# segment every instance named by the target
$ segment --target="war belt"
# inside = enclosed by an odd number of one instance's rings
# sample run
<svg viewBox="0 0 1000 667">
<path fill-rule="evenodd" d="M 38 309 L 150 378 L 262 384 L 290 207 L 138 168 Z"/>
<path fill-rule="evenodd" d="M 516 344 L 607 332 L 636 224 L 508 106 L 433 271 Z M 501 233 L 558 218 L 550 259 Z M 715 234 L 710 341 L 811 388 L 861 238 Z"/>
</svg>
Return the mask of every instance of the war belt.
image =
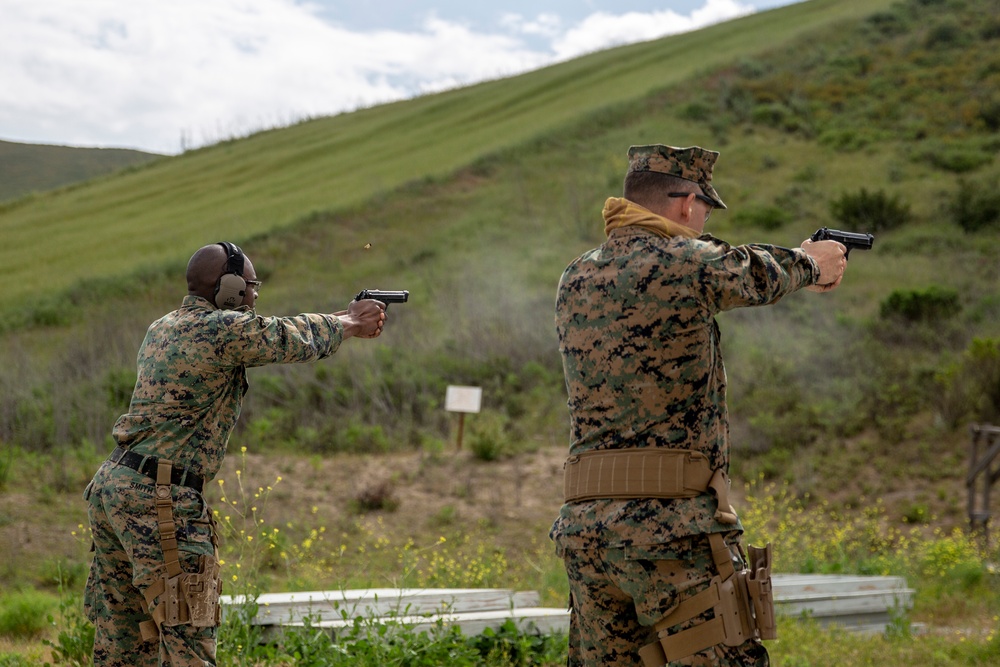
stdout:
<svg viewBox="0 0 1000 667">
<path fill-rule="evenodd" d="M 145 456 L 119 446 L 112 452 L 108 460 L 113 463 L 123 465 L 139 472 L 153 480 L 157 479 L 158 458 L 153 456 Z M 189 487 L 200 493 L 203 488 L 203 480 L 200 475 L 183 467 L 172 466 L 170 476 L 170 484 Z"/>
<path fill-rule="evenodd" d="M 718 510 L 715 517 L 720 523 L 735 524 L 738 520 L 728 500 L 729 479 L 724 470 L 711 468 L 708 458 L 702 453 L 692 450 L 664 449 L 654 447 L 590 451 L 569 457 L 564 465 L 564 502 L 599 499 L 670 498 L 692 498 L 712 490 L 718 498 Z"/>
</svg>

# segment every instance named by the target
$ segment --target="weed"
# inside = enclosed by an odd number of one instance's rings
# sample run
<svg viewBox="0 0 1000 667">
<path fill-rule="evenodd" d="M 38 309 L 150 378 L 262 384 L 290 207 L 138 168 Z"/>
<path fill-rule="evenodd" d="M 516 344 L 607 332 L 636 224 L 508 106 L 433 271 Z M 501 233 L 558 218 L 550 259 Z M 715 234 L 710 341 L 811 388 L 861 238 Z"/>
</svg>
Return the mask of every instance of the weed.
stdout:
<svg viewBox="0 0 1000 667">
<path fill-rule="evenodd" d="M 60 596 L 59 611 L 57 615 L 50 614 L 47 618 L 50 626 L 56 631 L 56 641 L 46 639 L 42 641 L 51 651 L 53 664 L 71 667 L 84 667 L 91 664 L 95 633 L 94 625 L 85 617 L 79 596 L 68 593 L 65 587 L 60 587 Z"/>
</svg>

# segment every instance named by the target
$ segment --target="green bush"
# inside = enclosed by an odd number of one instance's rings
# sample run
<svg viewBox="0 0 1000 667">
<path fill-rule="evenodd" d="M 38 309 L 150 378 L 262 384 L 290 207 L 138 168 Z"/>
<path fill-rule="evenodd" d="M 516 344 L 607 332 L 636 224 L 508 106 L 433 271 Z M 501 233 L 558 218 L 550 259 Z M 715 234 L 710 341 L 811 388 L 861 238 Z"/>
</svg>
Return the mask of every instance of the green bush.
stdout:
<svg viewBox="0 0 1000 667">
<path fill-rule="evenodd" d="M 954 290 L 933 285 L 923 290 L 895 290 L 881 303 L 880 314 L 882 318 L 898 317 L 912 322 L 921 321 L 929 322 L 943 320 L 958 314 L 962 308 L 959 298 L 959 294 Z"/>
<path fill-rule="evenodd" d="M 779 229 L 791 221 L 792 216 L 790 212 L 780 207 L 771 205 L 747 208 L 736 213 L 733 218 L 736 225 L 743 226 L 751 226 L 768 231 L 773 231 Z"/>
<path fill-rule="evenodd" d="M 473 417 L 471 425 L 469 441 L 469 449 L 477 459 L 484 461 L 492 461 L 497 460 L 511 453 L 511 444 L 507 429 L 509 420 L 504 415 L 491 411 L 485 411 Z"/>
<path fill-rule="evenodd" d="M 849 230 L 871 232 L 898 228 L 912 220 L 910 205 L 902 203 L 898 195 L 892 197 L 883 191 L 871 192 L 862 187 L 857 193 L 845 193 L 839 198 L 830 203 L 830 211 L 834 218 Z"/>
<path fill-rule="evenodd" d="M 1000 338 L 975 338 L 959 359 L 940 373 L 937 379 L 943 389 L 941 404 L 942 415 L 949 424 L 956 425 L 967 419 L 987 423 L 1000 424 Z"/>
<path fill-rule="evenodd" d="M 963 230 L 970 233 L 994 227 L 1000 226 L 1000 191 L 996 182 L 989 183 L 985 181 L 975 182 L 963 180 L 948 205 L 948 213 Z"/>
<path fill-rule="evenodd" d="M 953 20 L 944 20 L 934 26 L 929 30 L 925 40 L 926 47 L 930 49 L 936 49 L 947 48 L 967 44 L 969 40 L 969 36 L 963 28 L 958 23 Z"/>
<path fill-rule="evenodd" d="M 881 11 L 872 15 L 866 20 L 867 26 L 883 37 L 890 37 L 906 33 L 909 28 L 907 23 L 898 12 Z"/>
<path fill-rule="evenodd" d="M 993 152 L 983 147 L 970 143 L 933 142 L 930 146 L 916 153 L 917 159 L 926 161 L 934 167 L 943 171 L 959 174 L 971 172 L 992 162 L 994 158 Z"/>
<path fill-rule="evenodd" d="M 9 593 L 0 599 L 0 636 L 16 639 L 34 639 L 40 637 L 47 628 L 47 616 L 56 604 L 51 596 L 34 591 Z"/>
</svg>

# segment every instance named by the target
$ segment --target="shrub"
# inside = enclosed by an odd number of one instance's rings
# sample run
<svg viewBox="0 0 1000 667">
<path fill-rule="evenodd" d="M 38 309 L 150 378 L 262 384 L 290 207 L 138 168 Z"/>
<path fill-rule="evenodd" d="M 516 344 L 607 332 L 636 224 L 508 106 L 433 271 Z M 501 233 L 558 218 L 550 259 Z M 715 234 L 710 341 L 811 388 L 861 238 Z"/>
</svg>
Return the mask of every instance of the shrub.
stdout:
<svg viewBox="0 0 1000 667">
<path fill-rule="evenodd" d="M 8 637 L 14 639 L 33 639 L 42 635 L 47 627 L 46 618 L 54 606 L 54 601 L 50 596 L 33 591 L 9 593 L 0 600 L 0 636 Z"/>
<path fill-rule="evenodd" d="M 968 35 L 958 23 L 952 20 L 945 20 L 932 27 L 928 32 L 925 42 L 925 45 L 930 49 L 958 46 L 968 43 Z"/>
<path fill-rule="evenodd" d="M 871 15 L 866 21 L 868 26 L 881 36 L 886 37 L 890 37 L 903 34 L 908 30 L 908 25 L 898 13 L 882 11 Z"/>
<path fill-rule="evenodd" d="M 938 321 L 957 315 L 961 310 L 961 306 L 958 293 L 954 290 L 933 285 L 923 290 L 895 290 L 881 303 L 880 313 L 883 318 L 900 317 L 909 321 Z"/>
<path fill-rule="evenodd" d="M 985 24 L 982 25 L 980 29 L 980 36 L 985 40 L 1000 39 L 1000 18 L 995 18 L 991 20 L 986 20 Z"/>
<path fill-rule="evenodd" d="M 507 433 L 508 419 L 503 415 L 490 411 L 484 411 L 474 418 L 469 440 L 469 449 L 477 459 L 484 461 L 493 461 L 501 458 L 510 453 L 511 449 L 510 439 Z"/>
<path fill-rule="evenodd" d="M 351 505 L 356 512 L 361 513 L 375 511 L 395 511 L 399 505 L 399 501 L 395 494 L 395 487 L 391 480 L 382 480 L 362 487 L 354 496 Z"/>
<path fill-rule="evenodd" d="M 1000 192 L 997 187 L 997 183 L 963 181 L 959 183 L 958 189 L 947 208 L 949 213 L 963 230 L 970 233 L 993 227 L 1000 226 Z"/>
<path fill-rule="evenodd" d="M 973 340 L 960 359 L 941 372 L 937 379 L 943 390 L 941 407 L 943 419 L 955 426 L 966 419 L 990 423 L 1000 423 L 1000 338 L 977 339 Z"/>
<path fill-rule="evenodd" d="M 947 143 L 935 142 L 932 146 L 918 153 L 918 158 L 925 160 L 934 167 L 941 170 L 954 173 L 968 173 L 992 162 L 993 158 L 993 153 L 979 146 L 969 143 Z"/>
<path fill-rule="evenodd" d="M 864 188 L 856 193 L 845 193 L 838 199 L 831 202 L 830 207 L 831 213 L 836 220 L 852 231 L 874 231 L 894 229 L 907 223 L 912 219 L 910 205 L 902 203 L 898 195 L 892 197 L 883 191 L 871 192 Z"/>
<path fill-rule="evenodd" d="M 687 104 L 682 107 L 679 112 L 680 118 L 687 120 L 698 122 L 704 122 L 711 114 L 711 110 L 706 104 L 695 101 Z M 616 185 L 621 176 L 615 173 L 615 181 Z"/>
<path fill-rule="evenodd" d="M 764 230 L 771 231 L 781 228 L 791 220 L 791 214 L 786 210 L 777 206 L 769 205 L 753 207 L 740 211 L 734 215 L 734 223 L 741 225 L 746 225 L 756 227 Z"/>
</svg>

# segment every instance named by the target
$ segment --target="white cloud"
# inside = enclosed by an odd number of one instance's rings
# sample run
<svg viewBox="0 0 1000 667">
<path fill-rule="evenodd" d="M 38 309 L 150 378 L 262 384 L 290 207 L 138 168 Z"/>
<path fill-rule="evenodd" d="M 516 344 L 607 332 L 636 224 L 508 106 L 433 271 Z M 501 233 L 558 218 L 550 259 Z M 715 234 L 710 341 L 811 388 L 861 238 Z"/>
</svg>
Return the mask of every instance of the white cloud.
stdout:
<svg viewBox="0 0 1000 667">
<path fill-rule="evenodd" d="M 753 8 L 735 0 L 711 0 L 687 17 L 672 12 L 596 14 L 565 30 L 557 16 L 544 13 L 530 19 L 510 14 L 494 32 L 475 31 L 466 26 L 432 16 L 416 32 L 384 31 L 354 32 L 323 20 L 313 7 L 288 0 L 86 0 L 4 0 L 3 19 L 0 23 L 0 134 L 9 139 L 85 145 L 129 146 L 164 152 L 177 152 L 183 134 L 189 147 L 312 116 L 328 114 L 524 71 L 615 44 L 650 39 L 748 13 Z M 529 47 L 526 37 L 544 37 L 547 47 Z"/>
<path fill-rule="evenodd" d="M 618 15 L 613 15 L 602 12 L 592 14 L 575 26 L 553 40 L 552 47 L 558 59 L 562 60 L 618 45 L 639 42 L 688 31 L 748 14 L 754 12 L 751 5 L 733 0 L 706 0 L 705 4 L 686 16 L 670 10 L 651 12 L 630 12 Z"/>
<path fill-rule="evenodd" d="M 521 14 L 509 13 L 501 17 L 501 26 L 516 33 L 527 35 L 535 35 L 550 38 L 558 36 L 562 30 L 560 16 L 549 13 L 541 13 L 533 20 L 526 19 Z"/>
</svg>

